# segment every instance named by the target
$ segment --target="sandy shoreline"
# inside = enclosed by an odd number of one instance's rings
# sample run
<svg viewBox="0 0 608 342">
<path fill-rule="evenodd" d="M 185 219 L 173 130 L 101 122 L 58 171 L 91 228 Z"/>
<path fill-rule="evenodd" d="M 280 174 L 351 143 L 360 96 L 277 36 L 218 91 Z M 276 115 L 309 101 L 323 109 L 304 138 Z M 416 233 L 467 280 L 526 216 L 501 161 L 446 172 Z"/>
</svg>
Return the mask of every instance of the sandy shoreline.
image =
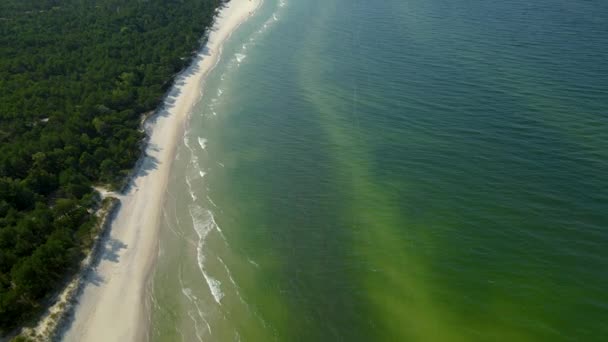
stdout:
<svg viewBox="0 0 608 342">
<path fill-rule="evenodd" d="M 73 320 L 68 323 L 61 339 L 67 341 L 139 341 L 147 339 L 149 323 L 145 306 L 147 280 L 157 254 L 159 221 L 170 170 L 177 144 L 181 141 L 188 115 L 200 96 L 200 91 L 206 75 L 217 63 L 223 43 L 237 27 L 251 15 L 259 5 L 262 0 L 232 0 L 221 11 L 209 36 L 208 42 L 187 70 L 178 77 L 165 102 L 165 107 L 146 123 L 149 138 L 145 155 L 126 193 L 120 196 L 121 206 L 112 223 L 111 230 L 103 244 L 98 266 L 87 275 L 88 279 L 73 313 Z"/>
</svg>

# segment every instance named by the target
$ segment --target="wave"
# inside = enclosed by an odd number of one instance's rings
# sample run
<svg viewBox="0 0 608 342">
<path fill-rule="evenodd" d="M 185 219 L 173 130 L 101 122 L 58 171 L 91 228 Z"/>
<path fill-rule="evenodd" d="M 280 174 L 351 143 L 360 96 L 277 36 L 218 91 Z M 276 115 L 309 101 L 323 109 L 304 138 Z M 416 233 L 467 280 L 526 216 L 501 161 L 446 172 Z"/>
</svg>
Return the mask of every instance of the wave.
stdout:
<svg viewBox="0 0 608 342">
<path fill-rule="evenodd" d="M 176 229 L 174 229 L 172 224 L 171 224 L 169 219 L 167 215 L 168 215 L 166 211 L 164 209 L 162 212 L 163 219 L 165 223 L 165 226 L 169 228 L 169 229 L 175 236 L 179 238 L 183 238 L 183 234 L 179 233 Z M 179 221 L 177 221 L 177 226 L 179 226 Z"/>
<path fill-rule="evenodd" d="M 207 139 L 199 137 L 198 138 L 198 142 L 202 150 L 206 150 L 207 144 Z"/>
<path fill-rule="evenodd" d="M 178 276 L 181 288 L 182 293 L 195 308 L 198 316 L 206 326 L 208 330 L 210 335 L 212 334 L 211 327 L 207 320 L 206 320 L 204 316 L 204 312 L 200 309 L 198 298 L 193 294 L 192 290 L 184 285 L 181 272 L 181 268 Z M 198 318 L 194 316 L 194 312 L 189 309 L 188 314 L 193 321 L 195 326 L 195 333 L 199 341 L 203 342 L 202 336 L 202 332 L 200 331 Z"/>
<path fill-rule="evenodd" d="M 230 281 L 234 288 L 235 292 L 241 303 L 245 305 L 248 310 L 249 306 L 241 295 L 239 289 L 239 287 L 236 282 L 233 278 L 231 273 L 228 267 L 225 263 L 222 258 L 218 256 L 217 258 L 218 260 L 223 266 Z"/>
<path fill-rule="evenodd" d="M 210 204 L 211 204 L 215 207 L 217 208 L 218 207 L 212 199 L 207 195 L 206 197 Z"/>
<path fill-rule="evenodd" d="M 247 56 L 246 54 L 238 53 L 234 55 L 236 56 L 235 57 L 238 63 L 241 63 Z"/>
<path fill-rule="evenodd" d="M 191 147 L 190 147 L 188 139 L 189 133 L 189 131 L 186 131 L 183 138 L 183 142 L 186 147 L 191 151 L 192 151 Z"/>
<path fill-rule="evenodd" d="M 199 163 L 199 159 L 195 152 L 190 143 L 190 131 L 188 130 L 185 134 L 183 139 L 184 145 L 190 153 L 190 158 L 188 171 L 186 174 L 185 181 L 192 201 L 197 201 L 198 198 L 195 193 L 192 182 L 196 179 L 196 176 L 204 177 L 206 173 L 204 172 Z M 200 147 L 204 152 L 207 147 L 207 139 L 198 136 L 197 140 Z"/>
<path fill-rule="evenodd" d="M 253 259 L 248 258 L 248 262 L 257 268 L 259 268 L 259 264 L 252 260 Z"/>
<path fill-rule="evenodd" d="M 193 224 L 194 229 L 198 237 L 198 241 L 196 249 L 197 251 L 197 261 L 199 269 L 208 286 L 215 301 L 221 306 L 221 301 L 224 295 L 221 289 L 221 282 L 208 274 L 205 269 L 204 265 L 205 261 L 205 257 L 203 248 L 209 233 L 214 230 L 218 231 L 222 236 L 221 231 L 217 225 L 211 211 L 203 208 L 197 205 L 191 205 L 189 209 Z"/>
<path fill-rule="evenodd" d="M 221 289 L 221 282 L 218 280 L 210 276 L 205 272 L 203 275 L 210 289 L 215 301 L 220 305 L 221 305 L 221 300 L 223 299 L 224 295 L 224 294 Z"/>
<path fill-rule="evenodd" d="M 185 179 L 188 189 L 188 191 L 190 195 L 193 202 L 195 202 L 197 199 L 197 197 L 194 192 L 192 188 L 192 184 L 190 179 L 187 175 L 185 178 Z"/>
<path fill-rule="evenodd" d="M 250 45 L 254 44 L 258 38 L 268 30 L 275 22 L 279 21 L 279 17 L 283 7 L 288 3 L 284 0 L 279 1 L 279 7 L 271 16 L 267 21 L 263 23 L 262 27 L 255 32 L 251 35 L 246 43 L 242 44 L 239 52 L 235 54 L 234 62 L 228 65 L 228 70 L 234 69 L 235 65 L 238 66 L 247 58 L 245 51 L 249 50 Z M 222 82 L 225 78 L 225 74 L 222 74 L 221 78 Z"/>
</svg>

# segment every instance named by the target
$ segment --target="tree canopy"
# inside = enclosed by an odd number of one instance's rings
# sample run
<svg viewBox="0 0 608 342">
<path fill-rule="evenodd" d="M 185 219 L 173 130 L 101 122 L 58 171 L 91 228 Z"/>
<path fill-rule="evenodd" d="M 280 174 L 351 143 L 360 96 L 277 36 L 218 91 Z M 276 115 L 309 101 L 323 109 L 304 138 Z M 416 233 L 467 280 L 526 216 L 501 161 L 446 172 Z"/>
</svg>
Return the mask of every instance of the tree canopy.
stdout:
<svg viewBox="0 0 608 342">
<path fill-rule="evenodd" d="M 0 4 L 0 329 L 7 331 L 34 314 L 48 296 L 75 267 L 82 256 L 87 234 L 96 222 L 92 209 L 97 203 L 92 188 L 92 184 L 107 184 L 118 188 L 140 155 L 143 135 L 139 128 L 142 114 L 153 110 L 159 105 L 175 74 L 185 67 L 201 44 L 206 29 L 211 23 L 221 0 L 2 0 Z"/>
</svg>

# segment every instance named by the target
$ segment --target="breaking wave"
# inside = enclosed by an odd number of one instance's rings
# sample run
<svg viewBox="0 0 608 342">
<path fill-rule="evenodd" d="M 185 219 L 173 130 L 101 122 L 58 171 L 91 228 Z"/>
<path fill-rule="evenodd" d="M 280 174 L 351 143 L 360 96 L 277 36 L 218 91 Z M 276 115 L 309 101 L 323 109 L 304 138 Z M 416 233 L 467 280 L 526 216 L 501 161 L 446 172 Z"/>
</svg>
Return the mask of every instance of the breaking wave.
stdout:
<svg viewBox="0 0 608 342">
<path fill-rule="evenodd" d="M 199 269 L 208 286 L 215 301 L 221 305 L 221 301 L 224 296 L 224 294 L 221 289 L 221 282 L 208 274 L 205 268 L 205 262 L 204 247 L 208 234 L 214 230 L 224 237 L 219 227 L 215 221 L 214 217 L 211 211 L 203 208 L 197 205 L 191 205 L 189 208 L 190 215 L 192 219 L 194 229 L 198 237 L 198 241 L 196 249 L 197 253 L 197 261 Z"/>
</svg>

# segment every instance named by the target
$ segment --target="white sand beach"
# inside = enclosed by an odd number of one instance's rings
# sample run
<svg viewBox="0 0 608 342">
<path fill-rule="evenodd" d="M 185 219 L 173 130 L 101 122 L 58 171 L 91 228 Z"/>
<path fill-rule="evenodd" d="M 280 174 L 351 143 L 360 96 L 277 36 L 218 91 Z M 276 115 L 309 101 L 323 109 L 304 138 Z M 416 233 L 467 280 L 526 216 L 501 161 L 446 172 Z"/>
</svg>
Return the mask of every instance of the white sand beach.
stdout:
<svg viewBox="0 0 608 342">
<path fill-rule="evenodd" d="M 261 0 L 231 0 L 218 16 L 206 46 L 196 58 L 192 66 L 179 76 L 166 101 L 166 107 L 147 122 L 149 138 L 145 157 L 138 169 L 127 192 L 120 196 L 121 206 L 111 226 L 111 230 L 102 245 L 99 264 L 88 276 L 87 283 L 78 299 L 73 315 L 73 320 L 67 324 L 61 340 L 82 342 L 95 341 L 139 341 L 147 339 L 149 322 L 146 306 L 146 294 L 148 279 L 157 254 L 159 221 L 172 162 L 175 156 L 176 146 L 184 134 L 186 121 L 193 106 L 200 97 L 202 85 L 207 74 L 217 63 L 223 43 L 237 27 L 253 13 L 260 4 Z"/>
</svg>

